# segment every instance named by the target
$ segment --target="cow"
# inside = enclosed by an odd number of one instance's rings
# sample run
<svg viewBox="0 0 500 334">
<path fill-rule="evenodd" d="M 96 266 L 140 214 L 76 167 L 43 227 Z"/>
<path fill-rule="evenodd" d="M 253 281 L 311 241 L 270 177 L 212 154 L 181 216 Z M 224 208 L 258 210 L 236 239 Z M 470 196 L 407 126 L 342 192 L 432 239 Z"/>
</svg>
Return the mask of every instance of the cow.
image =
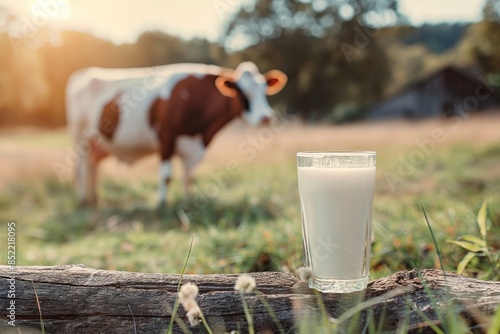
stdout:
<svg viewBox="0 0 500 334">
<path fill-rule="evenodd" d="M 167 188 L 172 175 L 171 159 L 175 154 L 181 158 L 184 171 L 184 191 L 187 197 L 190 193 L 193 181 L 192 172 L 202 159 L 206 148 L 219 130 L 235 118 L 240 117 L 253 125 L 268 123 L 275 115 L 265 96 L 278 93 L 287 82 L 287 76 L 277 69 L 261 74 L 253 62 L 243 62 L 234 70 L 206 64 L 176 64 L 144 68 L 132 68 L 116 69 L 92 67 L 78 70 L 69 77 L 66 87 L 66 109 L 68 128 L 75 142 L 78 159 L 76 166 L 76 191 L 77 201 L 80 206 L 93 206 L 97 205 L 96 180 L 98 163 L 107 156 L 113 155 L 123 162 L 131 163 L 148 154 L 156 153 L 160 155 L 159 179 L 157 207 L 165 206 L 167 198 Z"/>
</svg>

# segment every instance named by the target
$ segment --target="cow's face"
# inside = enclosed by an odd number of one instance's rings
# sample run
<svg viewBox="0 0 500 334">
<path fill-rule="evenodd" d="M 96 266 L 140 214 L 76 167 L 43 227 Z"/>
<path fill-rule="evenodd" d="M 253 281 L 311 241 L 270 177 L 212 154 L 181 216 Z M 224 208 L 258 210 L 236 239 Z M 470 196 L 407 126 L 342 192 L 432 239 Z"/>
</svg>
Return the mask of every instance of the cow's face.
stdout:
<svg viewBox="0 0 500 334">
<path fill-rule="evenodd" d="M 231 75 L 222 75 L 217 79 L 216 84 L 222 94 L 233 97 L 237 96 L 243 101 L 244 109 L 242 116 L 248 123 L 255 125 L 267 122 L 274 117 L 274 111 L 269 104 L 266 95 L 273 95 L 279 92 L 283 88 L 287 81 L 287 77 L 283 72 L 276 70 L 272 70 L 264 74 L 259 73 L 256 65 L 250 62 L 244 62 L 239 65 Z"/>
</svg>

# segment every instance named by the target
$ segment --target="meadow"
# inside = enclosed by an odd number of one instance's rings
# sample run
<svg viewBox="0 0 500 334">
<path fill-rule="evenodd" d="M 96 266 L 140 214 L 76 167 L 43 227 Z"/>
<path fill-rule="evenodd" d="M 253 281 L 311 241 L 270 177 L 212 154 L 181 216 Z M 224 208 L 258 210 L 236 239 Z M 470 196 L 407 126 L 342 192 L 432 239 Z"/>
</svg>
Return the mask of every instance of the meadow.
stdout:
<svg viewBox="0 0 500 334">
<path fill-rule="evenodd" d="M 110 157 L 101 165 L 99 186 L 100 202 L 97 209 L 76 209 L 72 179 L 74 156 L 71 140 L 65 129 L 45 130 L 26 128 L 0 130 L 0 218 L 2 222 L 16 221 L 17 265 L 83 264 L 92 268 L 148 272 L 177 273 L 181 272 L 192 236 L 195 242 L 185 273 L 235 273 L 269 270 L 292 272 L 302 265 L 301 221 L 296 172 L 295 153 L 300 150 L 360 149 L 377 151 L 377 187 L 373 213 L 373 230 L 371 278 L 375 279 L 403 269 L 440 267 L 435 246 L 421 208 L 421 203 L 425 208 L 440 250 L 445 269 L 454 271 L 468 251 L 451 240 L 468 241 L 466 235 L 481 237 L 476 218 L 484 201 L 488 203 L 487 248 L 497 259 L 484 257 L 484 249 L 478 249 L 463 273 L 481 279 L 499 279 L 498 256 L 500 244 L 500 115 L 488 114 L 474 117 L 415 122 L 363 123 L 338 126 L 306 125 L 283 119 L 273 126 L 252 128 L 236 122 L 217 135 L 196 172 L 195 192 L 191 199 L 183 200 L 180 161 L 174 160 L 174 178 L 170 188 L 167 209 L 154 210 L 159 160 L 154 156 L 148 157 L 129 167 Z M 7 237 L 1 237 L 0 249 L 6 249 Z"/>
</svg>

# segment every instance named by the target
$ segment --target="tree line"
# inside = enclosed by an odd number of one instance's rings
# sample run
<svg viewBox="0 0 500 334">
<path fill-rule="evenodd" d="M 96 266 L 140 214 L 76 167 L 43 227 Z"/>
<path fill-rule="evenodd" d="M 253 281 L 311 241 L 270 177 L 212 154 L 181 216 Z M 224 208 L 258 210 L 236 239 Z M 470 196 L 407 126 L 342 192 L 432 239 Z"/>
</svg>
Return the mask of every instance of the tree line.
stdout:
<svg viewBox="0 0 500 334">
<path fill-rule="evenodd" d="M 245 60 L 254 61 L 263 72 L 277 67 L 289 76 L 287 87 L 279 95 L 271 97 L 271 102 L 285 112 L 307 121 L 330 121 L 339 122 L 361 119 L 368 108 L 419 75 L 425 67 L 438 57 L 443 61 L 477 66 L 494 81 L 499 79 L 500 67 L 500 0 L 487 0 L 483 12 L 483 20 L 473 24 L 441 25 L 416 28 L 409 25 L 407 19 L 399 13 L 397 0 L 342 0 L 331 2 L 319 0 L 256 0 L 241 8 L 227 23 L 219 42 L 213 43 L 201 38 L 185 40 L 161 31 L 144 32 L 134 43 L 117 45 L 107 40 L 79 31 L 54 31 L 44 26 L 27 34 L 12 33 L 10 27 L 21 20 L 0 7 L 0 126 L 26 124 L 60 126 L 65 123 L 64 90 L 67 78 L 75 70 L 90 66 L 115 67 L 141 67 L 186 62 L 197 62 L 232 67 Z M 394 48 L 407 58 L 402 69 L 395 67 Z M 424 52 L 414 53 L 405 52 L 414 44 L 422 45 Z"/>
</svg>

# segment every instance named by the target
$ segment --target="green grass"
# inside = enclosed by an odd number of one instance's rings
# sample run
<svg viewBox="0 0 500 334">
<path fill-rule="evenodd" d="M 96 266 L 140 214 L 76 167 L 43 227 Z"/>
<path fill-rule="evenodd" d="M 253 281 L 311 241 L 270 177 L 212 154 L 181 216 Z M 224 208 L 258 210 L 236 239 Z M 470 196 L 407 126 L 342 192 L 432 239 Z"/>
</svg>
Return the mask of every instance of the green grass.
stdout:
<svg viewBox="0 0 500 334">
<path fill-rule="evenodd" d="M 224 168 L 226 161 L 208 161 L 198 170 L 195 195 L 191 200 L 184 201 L 179 176 L 175 177 L 169 192 L 168 208 L 160 211 L 153 209 L 157 186 L 155 176 L 137 172 L 131 179 L 104 175 L 99 185 L 100 203 L 98 209 L 76 209 L 72 182 L 60 180 L 48 167 L 52 158 L 35 162 L 27 168 L 21 164 L 19 176 L 3 178 L 0 187 L 0 221 L 16 221 L 17 265 L 41 265 L 82 264 L 93 268 L 147 272 L 178 273 L 238 273 L 264 270 L 293 271 L 302 265 L 302 244 L 300 212 L 294 152 L 290 151 L 284 160 L 271 158 L 272 152 L 251 162 L 241 162 L 241 171 L 217 187 L 213 176 Z M 492 264 L 500 255 L 500 143 L 481 145 L 467 144 L 463 141 L 440 144 L 434 152 L 412 166 L 409 175 L 400 176 L 401 164 L 415 154 L 416 146 L 408 143 L 386 148 L 379 144 L 377 162 L 377 189 L 373 211 L 373 231 L 371 279 L 380 278 L 404 269 L 441 267 L 430 231 L 422 210 L 424 206 L 446 270 L 456 271 L 460 263 L 467 259 L 463 274 L 482 279 L 500 280 Z M 68 144 L 67 136 L 55 133 L 41 136 L 21 135 L 18 140 L 8 137 L 0 138 L 0 153 L 7 148 L 12 152 L 29 155 L 43 150 L 62 151 Z M 452 316 L 445 323 L 456 326 L 452 333 L 464 333 L 461 320 Z M 335 332 L 337 324 L 324 326 L 324 320 L 315 318 L 320 331 Z M 368 322 L 368 333 L 379 333 L 377 321 Z M 470 254 L 472 248 L 463 243 L 471 240 L 479 244 L 477 253 Z M 193 233 L 194 237 L 187 268 L 183 269 Z M 0 248 L 6 248 L 6 238 L 0 238 Z M 487 201 L 488 211 L 481 205 Z M 12 145 L 16 145 L 18 151 L 13 151 Z"/>
<path fill-rule="evenodd" d="M 149 272 L 179 272 L 184 258 L 183 251 L 194 232 L 195 240 L 188 273 L 215 273 L 244 272 L 254 270 L 293 270 L 301 265 L 302 250 L 299 201 L 296 186 L 295 163 L 292 158 L 275 165 L 257 164 L 247 166 L 225 186 L 214 199 L 203 195 L 204 186 L 213 182 L 209 174 L 198 175 L 197 184 L 199 191 L 191 201 L 183 202 L 179 184 L 174 184 L 168 208 L 162 211 L 152 209 L 150 203 L 155 194 L 156 185 L 154 181 L 141 181 L 138 186 L 131 187 L 127 182 L 107 179 L 100 186 L 103 196 L 100 208 L 95 210 L 74 209 L 73 189 L 69 183 L 61 182 L 53 175 L 42 175 L 40 183 L 22 182 L 10 183 L 0 196 L 1 221 L 16 220 L 18 233 L 18 265 L 82 263 L 90 267 Z M 493 224 L 499 225 L 499 205 L 500 176 L 490 176 L 489 168 L 500 159 L 497 145 L 478 150 L 470 147 L 452 146 L 417 170 L 413 178 L 405 179 L 394 192 L 385 189 L 383 170 L 396 169 L 398 161 L 379 156 L 378 192 L 374 203 L 373 224 L 374 236 L 371 278 L 384 276 L 398 270 L 416 267 L 432 268 L 437 266 L 436 253 L 417 198 L 422 199 L 433 225 L 437 240 L 442 249 L 445 269 L 454 270 L 465 253 L 458 247 L 445 241 L 477 232 L 475 217 L 484 199 L 489 199 Z M 480 187 L 469 183 L 472 177 Z M 181 216 L 187 225 L 183 226 Z"/>
<path fill-rule="evenodd" d="M 68 182 L 61 182 L 54 173 L 44 172 L 34 178 L 9 180 L 0 193 L 0 217 L 2 221 L 17 220 L 17 265 L 48 265 L 81 263 L 90 267 L 133 271 L 178 273 L 185 258 L 184 251 L 195 233 L 193 249 L 186 273 L 236 273 L 260 270 L 293 271 L 302 264 L 301 222 L 294 156 L 290 155 L 289 159 L 265 163 L 263 159 L 242 165 L 242 171 L 218 188 L 215 196 L 205 196 L 214 182 L 213 173 L 218 171 L 217 167 L 202 168 L 197 177 L 195 197 L 189 201 L 183 201 L 179 177 L 173 183 L 167 209 L 158 212 L 152 208 L 156 191 L 156 182 L 152 176 L 130 180 L 104 178 L 100 184 L 101 202 L 98 209 L 76 209 L 72 185 Z M 372 280 L 403 269 L 439 267 L 434 245 L 420 207 L 419 197 L 424 204 L 442 253 L 445 270 L 455 270 L 467 251 L 446 240 L 454 240 L 466 235 L 478 235 L 476 216 L 484 200 L 488 199 L 491 219 L 491 235 L 498 235 L 500 220 L 500 144 L 480 147 L 461 143 L 441 146 L 408 176 L 399 179 L 393 191 L 387 182 L 386 173 L 397 173 L 402 156 L 405 160 L 415 150 L 414 146 L 400 147 L 397 154 L 378 149 L 377 188 L 373 214 Z M 466 268 L 464 273 L 479 278 L 486 276 L 479 258 L 469 263 L 474 268 Z M 499 239 L 492 237 L 489 242 L 492 252 L 499 249 Z M 52 147 L 57 140 L 50 135 L 42 144 Z M 1 239 L 0 248 L 7 241 Z M 22 139 L 23 146 L 29 141 Z"/>
</svg>

